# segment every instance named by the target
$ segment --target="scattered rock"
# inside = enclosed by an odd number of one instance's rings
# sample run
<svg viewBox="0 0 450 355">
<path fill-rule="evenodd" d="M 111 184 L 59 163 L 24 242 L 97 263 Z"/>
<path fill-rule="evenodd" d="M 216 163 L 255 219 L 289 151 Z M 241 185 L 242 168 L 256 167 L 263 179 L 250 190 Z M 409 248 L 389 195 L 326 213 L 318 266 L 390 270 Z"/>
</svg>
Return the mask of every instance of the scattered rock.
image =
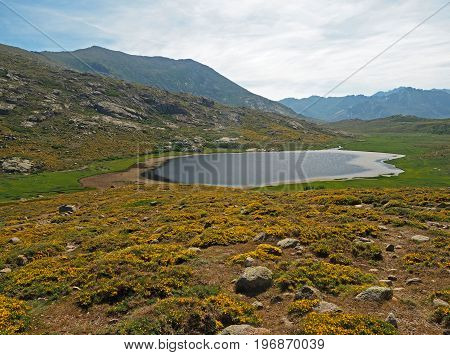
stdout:
<svg viewBox="0 0 450 355">
<path fill-rule="evenodd" d="M 199 253 L 197 252 L 201 252 L 201 248 L 195 247 L 189 247 L 188 250 L 189 251 Z"/>
<path fill-rule="evenodd" d="M 292 248 L 296 247 L 299 243 L 299 240 L 292 238 L 286 238 L 281 240 L 277 243 L 277 247 L 278 246 L 282 248 Z"/>
<path fill-rule="evenodd" d="M 11 268 L 6 267 L 6 268 L 1 269 L 0 272 L 1 273 L 5 273 L 3 274 L 7 273 L 10 273 L 12 271 Z"/>
<path fill-rule="evenodd" d="M 386 226 L 382 225 L 378 225 L 378 228 L 383 231 L 387 231 L 388 229 Z"/>
<path fill-rule="evenodd" d="M 393 312 L 389 313 L 385 321 L 391 324 L 396 328 L 398 328 L 398 322 L 394 314 L 392 313 Z"/>
<path fill-rule="evenodd" d="M 433 301 L 433 305 L 437 307 L 449 307 L 449 303 L 448 303 L 445 301 L 441 299 L 437 298 L 436 297 Z"/>
<path fill-rule="evenodd" d="M 426 236 L 420 235 L 415 235 L 411 237 L 411 241 L 412 240 L 416 242 L 424 242 L 429 241 L 430 238 Z"/>
<path fill-rule="evenodd" d="M 393 281 L 397 281 L 397 277 L 394 275 L 390 275 L 386 277 L 388 278 L 386 279 Z"/>
<path fill-rule="evenodd" d="M 221 335 L 264 335 L 271 334 L 269 330 L 265 328 L 256 328 L 250 325 L 246 324 L 243 324 L 239 325 L 231 325 L 227 327 L 220 332 Z"/>
<path fill-rule="evenodd" d="M 9 242 L 13 244 L 17 244 L 21 241 L 18 237 L 14 237 L 10 239 Z"/>
<path fill-rule="evenodd" d="M 256 301 L 252 303 L 252 306 L 259 310 L 264 308 L 264 307 L 263 303 L 259 301 Z"/>
<path fill-rule="evenodd" d="M 357 300 L 368 301 L 373 301 L 378 302 L 387 301 L 393 298 L 393 293 L 392 289 L 384 287 L 374 286 L 365 290 L 360 293 L 355 297 Z"/>
<path fill-rule="evenodd" d="M 283 297 L 281 295 L 277 295 L 272 297 L 270 302 L 273 304 L 281 303 L 283 301 Z"/>
<path fill-rule="evenodd" d="M 250 267 L 255 265 L 255 259 L 251 257 L 247 257 L 244 262 L 244 266 L 246 267 Z"/>
<path fill-rule="evenodd" d="M 272 272 L 268 268 L 261 266 L 254 267 L 249 267 L 245 269 L 243 273 L 238 279 L 235 285 L 235 289 L 237 293 L 242 293 L 248 295 L 255 295 L 265 291 L 272 286 Z"/>
<path fill-rule="evenodd" d="M 363 243 L 372 243 L 373 241 L 371 239 L 363 237 L 359 237 L 358 240 Z"/>
<path fill-rule="evenodd" d="M 18 255 L 17 258 L 17 263 L 19 266 L 23 266 L 28 263 L 28 258 L 24 255 Z"/>
<path fill-rule="evenodd" d="M 394 252 L 395 250 L 395 246 L 393 244 L 389 244 L 387 245 L 385 250 L 388 252 Z"/>
<path fill-rule="evenodd" d="M 373 268 L 368 271 L 370 272 L 379 272 L 379 270 L 375 268 Z"/>
<path fill-rule="evenodd" d="M 274 242 L 278 240 L 280 240 L 279 239 L 273 236 L 271 236 L 264 232 L 260 232 L 254 239 L 253 237 L 253 241 L 258 242 Z"/>
<path fill-rule="evenodd" d="M 61 214 L 65 213 L 69 213 L 69 214 L 73 213 L 78 209 L 73 205 L 68 205 L 67 204 L 59 206 L 58 210 Z"/>
<path fill-rule="evenodd" d="M 406 285 L 410 285 L 415 284 L 422 283 L 422 280 L 419 278 L 411 278 L 406 280 Z"/>
<path fill-rule="evenodd" d="M 335 304 L 329 302 L 321 301 L 318 305 L 314 307 L 314 311 L 318 312 L 319 313 L 335 313 L 342 312 L 342 309 L 338 306 Z"/>
<path fill-rule="evenodd" d="M 322 298 L 321 293 L 318 289 L 314 288 L 314 287 L 306 285 L 302 287 L 295 293 L 294 300 L 308 299 L 312 300 L 313 299 L 320 299 Z"/>
</svg>

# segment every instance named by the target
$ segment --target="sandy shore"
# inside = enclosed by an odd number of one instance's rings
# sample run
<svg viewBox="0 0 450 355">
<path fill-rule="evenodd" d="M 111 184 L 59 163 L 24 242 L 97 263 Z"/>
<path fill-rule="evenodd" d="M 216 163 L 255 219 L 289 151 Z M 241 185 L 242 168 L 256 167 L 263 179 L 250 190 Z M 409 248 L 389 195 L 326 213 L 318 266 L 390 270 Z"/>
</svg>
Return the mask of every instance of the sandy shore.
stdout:
<svg viewBox="0 0 450 355">
<path fill-rule="evenodd" d="M 161 183 L 142 176 L 143 172 L 157 168 L 169 159 L 174 157 L 159 157 L 147 159 L 146 161 L 135 164 L 126 170 L 126 171 L 109 173 L 82 178 L 80 181 L 81 187 L 103 189 L 134 183 L 134 184 L 145 183 L 147 184 L 152 183 Z"/>
</svg>

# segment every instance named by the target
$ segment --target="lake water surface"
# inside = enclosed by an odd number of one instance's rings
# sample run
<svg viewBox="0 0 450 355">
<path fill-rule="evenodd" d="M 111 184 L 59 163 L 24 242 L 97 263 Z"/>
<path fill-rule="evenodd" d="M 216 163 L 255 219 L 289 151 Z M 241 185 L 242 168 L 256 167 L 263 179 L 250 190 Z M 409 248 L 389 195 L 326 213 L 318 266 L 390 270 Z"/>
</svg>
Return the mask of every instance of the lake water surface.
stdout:
<svg viewBox="0 0 450 355">
<path fill-rule="evenodd" d="M 384 162 L 388 160 L 399 158 L 404 156 L 394 154 L 331 149 L 329 150 L 294 151 L 202 154 L 177 157 L 167 160 L 163 165 L 147 173 L 148 177 L 157 180 L 187 184 L 199 184 L 238 187 L 252 187 L 290 183 L 371 177 L 383 175 L 398 175 L 404 171 Z"/>
</svg>

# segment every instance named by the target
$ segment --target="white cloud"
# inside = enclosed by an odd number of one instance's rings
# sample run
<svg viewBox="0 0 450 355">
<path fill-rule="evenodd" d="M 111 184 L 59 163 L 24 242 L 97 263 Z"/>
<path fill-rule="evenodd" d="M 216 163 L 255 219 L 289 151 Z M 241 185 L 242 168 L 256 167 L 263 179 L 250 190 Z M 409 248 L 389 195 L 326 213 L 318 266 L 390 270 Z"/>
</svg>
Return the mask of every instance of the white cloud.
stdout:
<svg viewBox="0 0 450 355">
<path fill-rule="evenodd" d="M 288 97 L 301 97 L 324 93 L 444 4 L 444 0 L 421 1 L 417 0 L 352 0 L 348 1 L 304 0 L 265 1 L 261 0 L 199 0 L 143 1 L 130 2 L 104 1 L 97 2 L 98 10 L 90 11 L 89 3 L 85 3 L 78 9 L 59 8 L 69 20 L 67 26 L 73 32 L 74 23 L 86 25 L 93 38 L 106 38 L 109 48 L 135 54 L 152 56 L 158 55 L 176 58 L 191 58 L 208 65 L 227 77 L 254 92 L 273 99 Z M 363 93 L 367 94 L 400 86 L 411 86 L 423 88 L 449 87 L 450 43 L 448 39 L 450 5 L 405 39 L 339 88 L 332 95 Z"/>
</svg>

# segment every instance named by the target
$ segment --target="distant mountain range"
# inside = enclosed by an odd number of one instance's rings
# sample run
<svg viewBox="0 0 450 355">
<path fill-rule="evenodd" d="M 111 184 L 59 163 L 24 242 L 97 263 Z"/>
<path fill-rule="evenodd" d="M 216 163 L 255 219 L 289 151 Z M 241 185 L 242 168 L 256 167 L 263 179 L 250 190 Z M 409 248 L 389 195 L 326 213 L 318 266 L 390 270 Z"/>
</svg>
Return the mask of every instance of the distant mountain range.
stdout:
<svg viewBox="0 0 450 355">
<path fill-rule="evenodd" d="M 279 103 L 254 94 L 238 85 L 207 66 L 190 59 L 177 60 L 161 57 L 153 57 L 137 56 L 94 46 L 89 48 L 77 50 L 73 52 L 40 52 L 39 54 L 51 61 L 81 72 L 100 73 L 111 77 L 155 87 L 175 93 L 187 93 L 197 96 L 202 96 L 230 106 L 245 107 L 281 114 L 293 117 L 297 116 L 294 111 Z"/>
<path fill-rule="evenodd" d="M 450 118 L 450 90 L 446 89 L 441 89 L 424 90 L 407 87 L 400 87 L 393 90 L 385 92 L 379 92 L 371 96 L 357 95 L 353 95 L 341 97 L 329 97 L 325 98 L 318 96 L 312 96 L 308 98 L 300 99 L 290 98 L 284 99 L 279 102 L 291 108 L 296 112 L 306 116 L 330 122 L 346 119 L 352 119 L 356 118 L 365 120 L 397 115 L 412 115 L 427 118 Z"/>
</svg>

